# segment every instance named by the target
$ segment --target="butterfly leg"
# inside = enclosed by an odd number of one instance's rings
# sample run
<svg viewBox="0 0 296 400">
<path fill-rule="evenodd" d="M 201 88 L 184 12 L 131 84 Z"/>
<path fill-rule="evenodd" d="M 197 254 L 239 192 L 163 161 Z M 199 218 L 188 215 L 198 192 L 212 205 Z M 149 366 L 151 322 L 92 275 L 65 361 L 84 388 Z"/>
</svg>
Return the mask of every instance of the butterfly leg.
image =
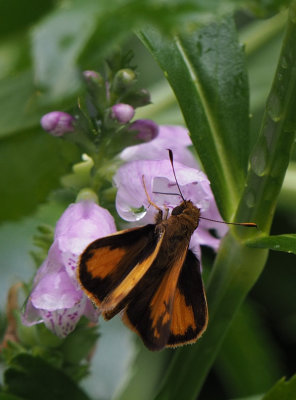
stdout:
<svg viewBox="0 0 296 400">
<path fill-rule="evenodd" d="M 145 182 L 144 175 L 142 175 L 142 179 L 143 185 L 147 199 L 150 205 L 151 205 L 159 211 L 159 215 L 161 215 L 161 221 L 162 219 L 162 213 L 163 213 L 161 208 L 158 206 L 152 201 L 148 192 L 147 189 Z"/>
</svg>

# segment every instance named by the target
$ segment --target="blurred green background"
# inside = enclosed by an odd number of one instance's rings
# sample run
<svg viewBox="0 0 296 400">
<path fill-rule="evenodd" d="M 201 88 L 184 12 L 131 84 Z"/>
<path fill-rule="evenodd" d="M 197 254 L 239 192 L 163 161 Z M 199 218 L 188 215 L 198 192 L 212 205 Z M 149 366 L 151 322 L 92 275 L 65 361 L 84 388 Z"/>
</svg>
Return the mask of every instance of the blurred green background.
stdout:
<svg viewBox="0 0 296 400">
<path fill-rule="evenodd" d="M 172 92 L 155 62 L 132 31 L 148 21 L 158 24 L 165 30 L 192 18 L 193 2 L 161 2 L 163 7 L 155 11 L 155 2 L 149 2 L 140 9 L 135 1 L 118 2 L 70 1 L 26 1 L 14 0 L 8 3 L 0 1 L 0 162 L 1 166 L 0 231 L 1 267 L 0 294 L 2 333 L 5 326 L 5 303 L 9 287 L 16 282 L 30 280 L 34 272 L 34 265 L 29 253 L 33 248 L 32 238 L 38 225 L 42 223 L 54 224 L 64 210 L 62 205 L 49 200 L 51 191 L 58 188 L 60 177 L 71 170 L 71 164 L 80 158 L 77 149 L 51 137 L 40 129 L 39 120 L 43 113 L 58 109 L 66 110 L 73 105 L 81 87 L 80 72 L 86 69 L 99 69 L 104 58 L 118 47 L 135 52 L 134 63 L 138 68 L 140 86 L 150 89 L 153 104 L 138 112 L 137 118 L 150 118 L 161 124 L 185 124 Z M 264 393 L 282 376 L 290 377 L 295 371 L 296 329 L 296 275 L 295 254 L 271 252 L 264 271 L 236 317 L 200 396 L 201 399 L 231 399 Z M 89 376 L 83 382 L 83 386 L 93 399 L 151 399 L 174 351 L 168 349 L 160 353 L 150 353 L 135 336 L 117 318 L 108 323 L 102 322 L 100 326 L 101 335 Z M 245 47 L 250 87 L 251 136 L 254 144 L 258 133 L 266 99 L 269 92 L 280 50 L 286 18 L 285 11 L 277 15 L 272 8 L 261 19 L 246 11 L 237 11 L 236 18 L 241 42 Z M 272 234 L 296 232 L 296 152 L 287 173 L 272 228 Z M 205 248 L 203 255 L 205 280 L 215 254 Z M 201 21 L 211 17 L 200 12 Z M 127 19 L 117 19 L 125 13 Z M 231 8 L 233 2 L 224 2 Z"/>
</svg>

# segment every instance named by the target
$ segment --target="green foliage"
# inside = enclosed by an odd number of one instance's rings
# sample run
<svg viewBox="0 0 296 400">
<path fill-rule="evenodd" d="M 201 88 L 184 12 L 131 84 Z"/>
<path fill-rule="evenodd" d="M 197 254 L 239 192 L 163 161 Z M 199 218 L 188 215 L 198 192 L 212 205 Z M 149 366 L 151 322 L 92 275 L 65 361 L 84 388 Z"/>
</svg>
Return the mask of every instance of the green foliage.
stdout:
<svg viewBox="0 0 296 400">
<path fill-rule="evenodd" d="M 0 220 L 13 220 L 33 212 L 39 204 L 45 201 L 50 191 L 58 187 L 60 176 L 69 170 L 70 161 L 79 160 L 79 152 L 75 147 L 56 140 L 38 129 L 25 131 L 18 135 L 14 135 L 1 141 L 0 154 L 0 165 L 1 171 L 8 171 L 1 176 L 0 185 L 1 191 L 6 195 L 1 199 L 0 216 Z M 21 164 L 22 168 L 18 168 Z"/>
<path fill-rule="evenodd" d="M 47 362 L 42 358 L 37 356 L 35 357 L 28 354 L 20 354 L 12 360 L 10 368 L 6 370 L 4 378 L 5 380 L 5 390 L 10 394 L 23 397 L 32 400 L 37 400 L 42 399 L 46 400 L 71 398 L 77 400 L 87 400 L 88 398 L 84 392 L 60 369 L 55 367 Z"/>
<path fill-rule="evenodd" d="M 248 245 L 253 247 L 260 248 L 266 248 L 278 251 L 282 251 L 296 254 L 296 235 L 294 234 L 285 234 L 281 235 L 278 235 L 270 236 L 259 238 L 253 241 L 252 240 L 248 241 Z"/>
<path fill-rule="evenodd" d="M 296 377 L 295 375 L 288 381 L 287 381 L 283 378 L 279 381 L 276 384 L 265 396 L 263 396 L 262 400 L 291 400 L 295 398 L 296 398 Z"/>
</svg>

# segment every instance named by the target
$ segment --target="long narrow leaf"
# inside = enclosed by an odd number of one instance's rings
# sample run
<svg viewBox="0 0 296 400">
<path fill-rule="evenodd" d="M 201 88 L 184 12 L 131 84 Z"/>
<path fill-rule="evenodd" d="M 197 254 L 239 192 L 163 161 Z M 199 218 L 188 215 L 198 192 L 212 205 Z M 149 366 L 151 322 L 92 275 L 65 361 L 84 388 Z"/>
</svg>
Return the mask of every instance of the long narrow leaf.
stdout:
<svg viewBox="0 0 296 400">
<path fill-rule="evenodd" d="M 193 142 L 209 178 L 220 210 L 225 218 L 230 219 L 235 210 L 242 190 L 246 172 L 249 147 L 248 83 L 245 69 L 243 52 L 238 42 L 234 23 L 231 17 L 224 17 L 220 22 L 211 24 L 205 27 L 186 34 L 181 34 L 173 38 L 164 36 L 158 31 L 150 27 L 143 30 L 140 35 L 143 41 L 157 60 L 174 91 L 181 108 Z"/>
</svg>

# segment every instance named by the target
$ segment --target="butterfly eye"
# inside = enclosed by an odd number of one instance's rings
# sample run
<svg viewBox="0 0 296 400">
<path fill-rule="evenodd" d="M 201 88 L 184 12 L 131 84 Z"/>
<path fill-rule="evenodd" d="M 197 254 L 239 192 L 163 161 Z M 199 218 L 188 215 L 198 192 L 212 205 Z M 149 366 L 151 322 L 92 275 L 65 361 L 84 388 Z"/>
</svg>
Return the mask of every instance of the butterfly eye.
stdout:
<svg viewBox="0 0 296 400">
<path fill-rule="evenodd" d="M 187 206 L 185 202 L 182 202 L 181 204 L 173 209 L 171 214 L 174 215 L 178 215 L 182 214 L 184 210 L 185 210 Z"/>
</svg>

